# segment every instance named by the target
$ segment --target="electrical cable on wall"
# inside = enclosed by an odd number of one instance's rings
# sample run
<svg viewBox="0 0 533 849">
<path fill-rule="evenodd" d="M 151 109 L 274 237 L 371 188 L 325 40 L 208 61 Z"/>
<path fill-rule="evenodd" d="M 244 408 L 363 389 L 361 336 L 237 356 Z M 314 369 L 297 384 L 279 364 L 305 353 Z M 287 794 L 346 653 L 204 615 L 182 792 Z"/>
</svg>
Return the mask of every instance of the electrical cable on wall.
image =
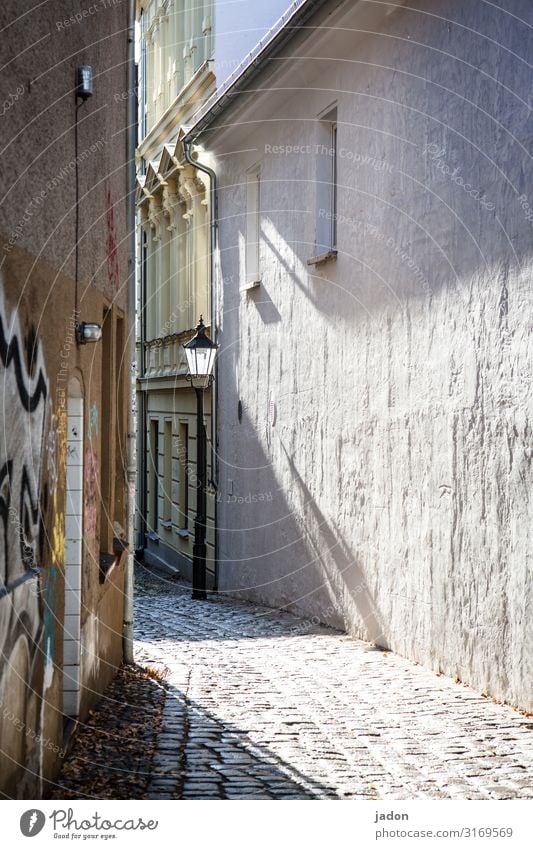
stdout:
<svg viewBox="0 0 533 849">
<path fill-rule="evenodd" d="M 92 76 L 92 67 L 88 65 L 80 65 L 76 71 L 76 81 L 75 96 L 76 100 L 75 113 L 75 316 L 78 317 L 78 309 L 79 297 L 78 293 L 79 279 L 79 224 L 80 220 L 79 199 L 79 173 L 78 150 L 78 135 L 79 109 L 88 98 L 92 96 L 93 91 Z M 81 98 L 81 103 L 77 101 Z"/>
<path fill-rule="evenodd" d="M 92 67 L 88 65 L 82 65 L 77 67 L 75 95 L 76 99 L 75 116 L 75 245 L 75 299 L 76 337 L 79 344 L 84 344 L 88 342 L 96 342 L 100 340 L 102 335 L 102 330 L 99 324 L 78 321 L 78 308 L 79 298 L 78 294 L 79 278 L 79 225 L 80 221 L 79 198 L 79 173 L 78 150 L 78 136 L 79 108 L 93 93 Z M 78 97 L 82 102 L 78 104 Z"/>
<path fill-rule="evenodd" d="M 78 152 L 78 132 L 79 110 L 81 104 L 76 103 L 75 112 L 75 300 L 74 313 L 75 319 L 77 322 L 79 297 L 78 296 L 79 274 L 79 222 L 80 218 L 79 203 L 79 175 Z"/>
</svg>

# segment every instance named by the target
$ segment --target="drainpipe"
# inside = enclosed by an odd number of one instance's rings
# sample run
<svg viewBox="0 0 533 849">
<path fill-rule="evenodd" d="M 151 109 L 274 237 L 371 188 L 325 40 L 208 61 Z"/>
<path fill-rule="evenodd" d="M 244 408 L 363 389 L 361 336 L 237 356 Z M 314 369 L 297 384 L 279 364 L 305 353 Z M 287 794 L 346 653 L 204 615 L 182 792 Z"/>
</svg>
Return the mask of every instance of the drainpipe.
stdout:
<svg viewBox="0 0 533 849">
<path fill-rule="evenodd" d="M 136 347 L 135 343 L 136 331 L 135 262 L 135 156 L 137 125 L 135 58 L 135 0 L 130 0 L 128 14 L 127 44 L 128 48 L 127 65 L 128 94 L 127 109 L 127 217 L 128 239 L 128 281 L 127 298 L 128 306 L 127 373 L 128 387 L 126 395 L 128 400 L 127 423 L 128 432 L 127 437 L 127 531 L 128 549 L 125 573 L 124 596 L 123 650 L 125 663 L 133 663 L 133 593 L 135 493 L 136 465 L 135 446 L 136 442 L 135 421 L 133 409 L 132 366 L 136 358 Z"/>
<path fill-rule="evenodd" d="M 208 175 L 210 180 L 210 238 L 209 242 L 210 260 L 211 327 L 212 340 L 217 343 L 217 325 L 216 321 L 217 307 L 215 272 L 215 262 L 217 242 L 217 187 L 215 171 L 207 166 L 193 159 L 191 151 L 193 142 L 184 141 L 184 150 L 186 160 L 190 165 Z M 211 388 L 212 394 L 211 417 L 211 478 L 210 482 L 216 492 L 218 488 L 218 460 L 216 447 L 217 429 L 217 411 L 218 401 L 217 380 L 215 379 Z M 215 497 L 214 505 L 215 517 L 215 547 L 214 562 L 215 568 L 214 591 L 218 591 L 218 538 L 217 515 L 217 502 Z M 217 363 L 215 359 L 215 372 L 217 369 Z"/>
<path fill-rule="evenodd" d="M 137 549 L 142 556 L 145 547 L 147 505 L 146 490 L 146 394 L 144 390 L 136 392 L 137 406 L 137 491 L 140 528 L 137 539 Z M 147 259 L 146 233 L 142 227 L 141 232 L 141 270 L 139 282 L 139 289 L 140 301 L 139 330 L 140 344 L 139 348 L 140 368 L 140 378 L 144 378 L 146 370 L 146 356 L 145 352 L 146 332 L 146 293 Z"/>
</svg>

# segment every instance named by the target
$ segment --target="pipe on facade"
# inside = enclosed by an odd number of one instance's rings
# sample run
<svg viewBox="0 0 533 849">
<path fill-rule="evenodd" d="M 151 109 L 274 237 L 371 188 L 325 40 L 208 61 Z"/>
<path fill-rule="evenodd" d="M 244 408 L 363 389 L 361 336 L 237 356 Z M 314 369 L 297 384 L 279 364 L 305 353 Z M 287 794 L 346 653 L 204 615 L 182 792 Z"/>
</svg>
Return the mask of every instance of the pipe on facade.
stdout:
<svg viewBox="0 0 533 849">
<path fill-rule="evenodd" d="M 147 504 L 145 483 L 146 479 L 146 392 L 142 390 L 136 392 L 137 412 L 137 478 L 138 486 L 137 491 L 139 508 L 139 524 L 136 551 L 144 552 L 147 529 L 146 524 Z M 140 261 L 141 267 L 139 277 L 139 358 L 140 379 L 144 378 L 146 369 L 145 345 L 146 341 L 146 237 L 145 230 L 141 227 Z"/>
<path fill-rule="evenodd" d="M 217 343 L 217 299 L 215 275 L 216 263 L 217 233 L 217 184 L 215 171 L 207 166 L 193 159 L 191 149 L 194 140 L 184 139 L 184 151 L 186 161 L 193 167 L 208 175 L 210 182 L 210 238 L 209 242 L 210 260 L 211 329 L 212 340 Z M 216 444 L 217 436 L 217 409 L 218 401 L 217 380 L 215 379 L 212 385 L 211 424 L 211 483 L 215 490 L 218 491 L 218 461 Z M 217 517 L 217 503 L 215 498 L 214 508 L 215 516 L 215 549 L 214 562 L 215 568 L 214 591 L 218 591 L 218 540 Z M 215 370 L 218 368 L 215 360 Z"/>
<path fill-rule="evenodd" d="M 125 572 L 124 591 L 123 653 L 125 663 L 133 663 L 133 617 L 134 529 L 136 464 L 135 448 L 136 438 L 133 399 L 132 366 L 136 358 L 136 338 L 135 255 L 136 238 L 135 229 L 135 158 L 137 123 L 137 117 L 135 59 L 135 20 L 136 4 L 135 0 L 130 0 L 128 11 L 127 45 L 128 49 L 127 62 L 128 95 L 127 106 L 127 218 L 128 238 L 128 284 L 127 295 L 128 329 L 127 354 L 126 358 L 128 389 L 126 394 L 128 406 L 127 421 L 127 511 L 127 529 L 128 549 Z"/>
</svg>

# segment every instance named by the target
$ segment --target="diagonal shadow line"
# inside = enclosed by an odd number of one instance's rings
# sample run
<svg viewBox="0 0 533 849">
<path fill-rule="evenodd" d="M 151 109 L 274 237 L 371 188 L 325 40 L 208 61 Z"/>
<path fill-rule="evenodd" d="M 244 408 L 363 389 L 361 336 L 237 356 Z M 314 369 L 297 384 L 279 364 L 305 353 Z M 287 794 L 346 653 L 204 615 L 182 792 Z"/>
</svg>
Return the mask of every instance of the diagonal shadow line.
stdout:
<svg viewBox="0 0 533 849">
<path fill-rule="evenodd" d="M 175 754 L 176 766 L 182 765 L 183 773 L 176 781 L 176 785 L 190 795 L 192 790 L 187 791 L 188 781 L 194 792 L 194 784 L 216 784 L 222 799 L 227 789 L 231 788 L 235 796 L 239 791 L 239 785 L 252 787 L 256 784 L 256 795 L 267 794 L 277 800 L 289 794 L 292 799 L 296 793 L 302 799 L 339 798 L 334 787 L 328 786 L 304 773 L 267 747 L 254 741 L 246 730 L 220 718 L 195 701 L 175 685 L 169 682 L 167 699 L 174 700 L 177 714 L 185 729 L 181 746 L 176 748 Z M 286 724 L 287 728 L 308 726 L 310 721 L 303 716 L 301 721 L 295 720 Z M 165 776 L 165 771 L 158 772 L 156 767 L 153 774 L 155 778 Z M 242 791 L 243 796 L 253 797 L 255 790 Z M 164 740 L 164 732 L 159 738 Z"/>
<path fill-rule="evenodd" d="M 379 611 L 367 588 L 363 571 L 337 528 L 331 528 L 322 512 L 318 508 L 310 491 L 297 469 L 293 459 L 281 441 L 278 440 L 292 474 L 293 480 L 298 486 L 303 494 L 306 514 L 311 515 L 317 534 L 325 540 L 327 554 L 334 560 L 336 570 L 333 579 L 341 579 L 350 602 L 355 605 L 368 631 L 363 639 L 375 642 L 381 639 L 384 633 Z M 333 599 L 337 598 L 337 592 L 322 554 L 323 547 L 313 542 L 306 523 L 308 543 L 312 545 L 318 559 L 321 563 L 325 576 L 329 582 Z M 345 573 L 350 573 L 355 583 L 355 592 L 350 588 Z"/>
</svg>

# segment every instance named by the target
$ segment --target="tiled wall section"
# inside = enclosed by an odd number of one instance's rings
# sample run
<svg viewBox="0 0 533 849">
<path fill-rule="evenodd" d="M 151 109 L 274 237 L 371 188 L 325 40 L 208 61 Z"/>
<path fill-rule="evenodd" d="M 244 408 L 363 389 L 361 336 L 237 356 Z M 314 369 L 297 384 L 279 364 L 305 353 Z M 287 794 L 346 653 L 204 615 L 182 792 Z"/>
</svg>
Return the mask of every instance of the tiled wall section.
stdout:
<svg viewBox="0 0 533 849">
<path fill-rule="evenodd" d="M 70 716 L 77 716 L 79 712 L 80 690 L 80 623 L 81 601 L 82 523 L 83 493 L 83 399 L 79 397 L 70 397 L 68 403 L 67 468 L 66 556 L 65 573 L 65 619 L 64 642 L 64 713 Z"/>
</svg>

